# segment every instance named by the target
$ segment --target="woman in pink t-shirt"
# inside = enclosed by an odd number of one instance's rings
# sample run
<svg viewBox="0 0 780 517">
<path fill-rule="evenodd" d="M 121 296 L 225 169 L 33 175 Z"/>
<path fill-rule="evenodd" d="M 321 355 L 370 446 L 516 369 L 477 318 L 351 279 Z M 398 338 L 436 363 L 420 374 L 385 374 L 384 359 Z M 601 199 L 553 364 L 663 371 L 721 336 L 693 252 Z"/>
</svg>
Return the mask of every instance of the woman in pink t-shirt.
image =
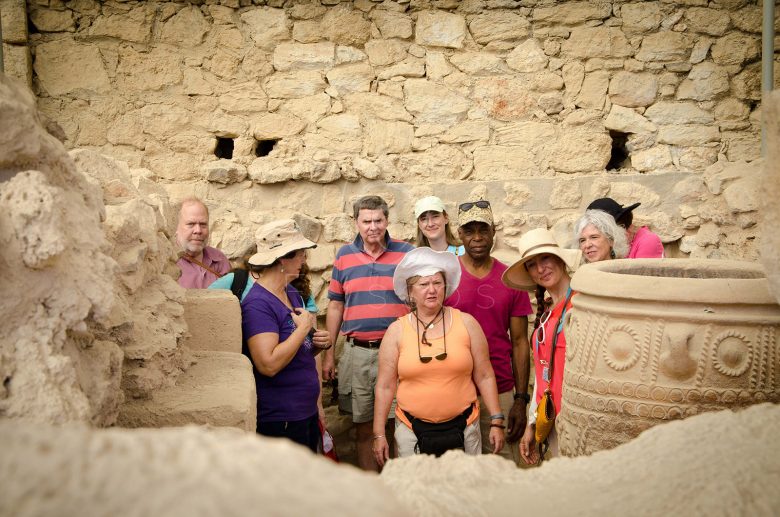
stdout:
<svg viewBox="0 0 780 517">
<path fill-rule="evenodd" d="M 520 443 L 520 454 L 527 464 L 537 464 L 541 455 L 535 439 L 536 429 L 536 408 L 547 390 L 551 393 L 556 416 L 560 410 L 566 345 L 563 329 L 564 314 L 571 308 L 570 271 L 576 270 L 581 258 L 580 250 L 560 248 L 550 230 L 540 228 L 527 232 L 520 240 L 518 245 L 521 258 L 506 270 L 502 278 L 505 284 L 511 288 L 536 292 L 538 310 L 531 341 L 533 351 L 535 379 L 526 429 Z M 550 454 L 554 456 L 558 455 L 557 436 L 554 428 L 547 438 Z M 544 294 L 550 294 L 552 302 L 547 305 Z"/>
</svg>

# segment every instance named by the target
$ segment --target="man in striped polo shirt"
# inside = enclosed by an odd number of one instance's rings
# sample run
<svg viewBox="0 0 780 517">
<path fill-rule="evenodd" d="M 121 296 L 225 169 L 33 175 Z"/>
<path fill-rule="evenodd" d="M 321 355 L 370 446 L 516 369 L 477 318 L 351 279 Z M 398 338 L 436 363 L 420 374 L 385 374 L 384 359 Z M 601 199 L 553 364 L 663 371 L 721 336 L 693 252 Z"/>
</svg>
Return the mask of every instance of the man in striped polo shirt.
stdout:
<svg viewBox="0 0 780 517">
<path fill-rule="evenodd" d="M 409 308 L 394 294 L 392 279 L 396 267 L 406 253 L 413 248 L 409 243 L 391 238 L 387 231 L 389 210 L 385 201 L 379 196 L 366 196 L 356 201 L 352 209 L 358 234 L 353 242 L 342 247 L 337 253 L 328 290 L 329 301 L 326 322 L 327 328 L 334 342 L 339 331 L 347 338 L 339 364 L 340 407 L 352 413 L 356 429 L 356 445 L 359 466 L 365 470 L 379 470 L 372 451 L 372 430 L 374 391 L 378 368 L 378 349 L 387 327 L 399 317 L 407 313 Z M 335 377 L 334 348 L 330 347 L 323 360 L 323 376 L 326 380 Z"/>
</svg>

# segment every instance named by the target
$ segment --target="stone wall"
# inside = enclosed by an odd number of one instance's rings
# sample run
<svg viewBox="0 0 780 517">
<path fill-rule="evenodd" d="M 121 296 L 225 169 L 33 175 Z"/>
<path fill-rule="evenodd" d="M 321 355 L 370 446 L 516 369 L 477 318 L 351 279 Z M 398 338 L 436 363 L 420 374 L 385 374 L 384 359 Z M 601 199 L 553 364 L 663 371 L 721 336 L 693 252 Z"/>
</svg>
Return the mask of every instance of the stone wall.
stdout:
<svg viewBox="0 0 780 517">
<path fill-rule="evenodd" d="M 726 192 L 734 177 L 713 185 L 703 173 L 720 174 L 729 162 L 750 162 L 759 156 L 760 48 L 761 6 L 753 0 L 671 0 L 636 2 L 555 2 L 544 0 L 279 1 L 116 2 L 39 0 L 27 3 L 30 33 L 18 0 L 2 0 L 4 30 L 33 55 L 33 86 L 43 112 L 59 124 L 70 147 L 92 148 L 152 172 L 149 177 L 165 186 L 173 200 L 196 193 L 212 206 L 213 243 L 238 258 L 250 247 L 256 225 L 281 216 L 294 216 L 320 244 L 311 260 L 314 271 L 325 271 L 337 246 L 351 238 L 354 230 L 345 209 L 358 194 L 384 194 L 392 204 L 391 233 L 406 239 L 414 235 L 411 207 L 416 198 L 436 192 L 454 212 L 458 201 L 481 194 L 492 200 L 499 223 L 498 252 L 508 254 L 514 239 L 525 230 L 546 225 L 568 241 L 571 223 L 593 198 L 608 195 L 624 203 L 642 201 L 635 218 L 661 235 L 669 255 L 755 259 L 756 204 Z M 755 187 L 754 165 L 744 180 Z"/>
</svg>

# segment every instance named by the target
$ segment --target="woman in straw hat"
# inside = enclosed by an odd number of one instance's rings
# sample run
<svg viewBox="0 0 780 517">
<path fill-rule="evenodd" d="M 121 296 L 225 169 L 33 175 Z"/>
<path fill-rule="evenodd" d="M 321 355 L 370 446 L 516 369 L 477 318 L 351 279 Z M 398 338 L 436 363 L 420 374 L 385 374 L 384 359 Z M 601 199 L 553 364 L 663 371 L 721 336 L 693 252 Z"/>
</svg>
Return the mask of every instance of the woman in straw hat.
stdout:
<svg viewBox="0 0 780 517">
<path fill-rule="evenodd" d="M 486 338 L 474 317 L 444 305 L 444 299 L 453 292 L 459 283 L 461 270 L 457 257 L 453 253 L 425 248 L 418 248 L 406 254 L 395 270 L 393 281 L 395 293 L 412 307 L 412 312 L 400 318 L 390 325 L 380 347 L 378 376 L 375 391 L 374 434 L 373 452 L 380 467 L 389 457 L 389 444 L 384 432 L 387 417 L 397 388 L 396 427 L 394 432 L 400 458 L 417 452 L 441 455 L 445 450 L 460 449 L 477 456 L 481 451 L 477 386 L 493 418 L 490 436 L 493 452 L 498 452 L 504 444 L 504 416 L 500 414 L 496 383 L 489 358 Z"/>
<path fill-rule="evenodd" d="M 429 247 L 437 251 L 449 251 L 458 256 L 465 254 L 465 250 L 454 235 L 449 225 L 449 220 L 444 203 L 441 199 L 435 196 L 430 196 L 419 199 L 415 204 L 414 214 L 418 227 L 414 244 L 418 247 Z"/>
<path fill-rule="evenodd" d="M 629 248 L 624 230 L 618 226 L 613 217 L 605 211 L 589 209 L 574 224 L 574 238 L 583 254 L 583 257 L 587 263 L 626 257 Z"/>
<path fill-rule="evenodd" d="M 316 452 L 320 437 L 317 402 L 320 390 L 320 384 L 315 365 L 315 355 L 329 346 L 328 331 L 315 329 L 316 317 L 306 310 L 301 294 L 289 283 L 297 279 L 305 259 L 305 250 L 317 246 L 305 238 L 294 221 L 287 219 L 263 225 L 257 232 L 257 252 L 248 259 L 249 273 L 254 284 L 241 303 L 242 313 L 243 351 L 253 362 L 258 401 L 257 418 L 257 433 L 268 436 L 285 437 L 310 448 Z"/>
<path fill-rule="evenodd" d="M 581 259 L 581 251 L 560 248 L 550 231 L 546 229 L 534 229 L 522 236 L 518 244 L 521 258 L 504 272 L 503 281 L 507 286 L 517 289 L 535 292 L 538 306 L 531 342 L 534 359 L 535 380 L 527 427 L 520 443 L 520 451 L 525 463 L 536 464 L 544 454 L 536 446 L 536 407 L 541 402 L 544 392 L 549 390 L 556 415 L 560 409 L 566 342 L 562 329 L 565 313 L 570 309 L 572 293 L 570 286 L 570 271 L 575 270 Z M 557 455 L 557 440 L 554 428 L 547 439 L 552 455 Z M 547 306 L 544 296 L 546 291 L 552 298 L 551 304 Z"/>
</svg>

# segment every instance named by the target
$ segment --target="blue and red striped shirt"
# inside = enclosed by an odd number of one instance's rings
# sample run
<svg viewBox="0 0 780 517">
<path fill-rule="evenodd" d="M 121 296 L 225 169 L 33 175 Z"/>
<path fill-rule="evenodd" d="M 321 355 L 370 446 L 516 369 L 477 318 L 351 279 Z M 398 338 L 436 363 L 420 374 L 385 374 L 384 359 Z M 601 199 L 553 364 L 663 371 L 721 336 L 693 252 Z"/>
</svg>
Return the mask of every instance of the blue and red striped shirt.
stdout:
<svg viewBox="0 0 780 517">
<path fill-rule="evenodd" d="M 406 253 L 414 248 L 404 241 L 392 239 L 387 232 L 384 239 L 388 246 L 376 259 L 365 252 L 362 238 L 358 235 L 353 243 L 342 246 L 337 253 L 328 290 L 328 299 L 345 303 L 341 333 L 360 340 L 377 340 L 383 337 L 388 326 L 399 317 L 409 312 L 408 306 L 397 297 L 393 289 L 393 275 L 396 267 Z"/>
</svg>

